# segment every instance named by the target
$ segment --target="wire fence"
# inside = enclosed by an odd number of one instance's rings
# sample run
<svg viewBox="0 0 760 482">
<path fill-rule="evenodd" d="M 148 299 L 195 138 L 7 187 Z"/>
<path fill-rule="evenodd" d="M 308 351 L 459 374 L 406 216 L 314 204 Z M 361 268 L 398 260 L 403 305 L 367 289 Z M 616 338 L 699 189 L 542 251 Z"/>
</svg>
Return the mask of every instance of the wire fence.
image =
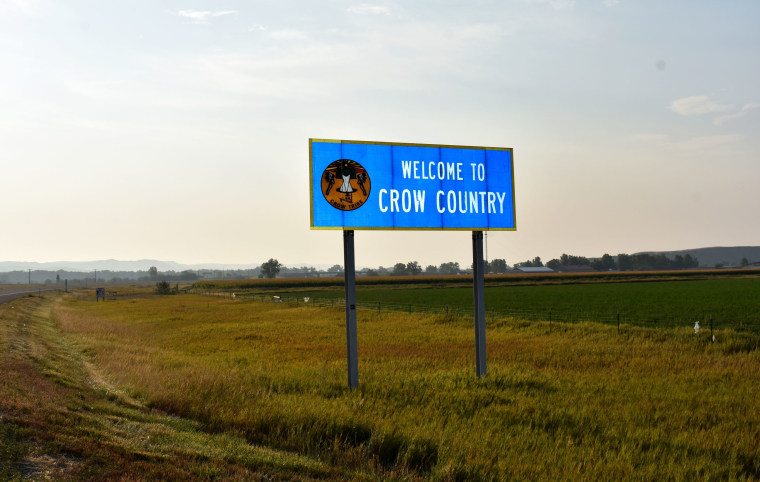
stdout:
<svg viewBox="0 0 760 482">
<path fill-rule="evenodd" d="M 615 312 L 603 312 L 591 310 L 521 309 L 499 310 L 490 310 L 486 309 L 486 322 L 495 326 L 515 321 L 548 323 L 550 328 L 555 324 L 591 322 L 620 326 L 624 325 L 631 326 L 668 329 L 694 327 L 697 321 L 701 330 L 713 331 L 726 328 L 745 333 L 760 334 L 760 318 L 726 321 L 707 313 L 694 312 L 677 315 L 650 316 L 631 315 L 621 311 Z M 338 297 L 312 297 L 243 293 L 220 291 L 190 290 L 196 294 L 263 303 L 283 303 L 291 306 L 306 305 L 320 307 L 328 307 L 345 308 L 345 299 Z M 443 315 L 451 319 L 469 317 L 473 316 L 473 310 L 463 306 L 378 302 L 356 302 L 356 309 L 381 313 L 385 312 L 430 314 Z"/>
</svg>

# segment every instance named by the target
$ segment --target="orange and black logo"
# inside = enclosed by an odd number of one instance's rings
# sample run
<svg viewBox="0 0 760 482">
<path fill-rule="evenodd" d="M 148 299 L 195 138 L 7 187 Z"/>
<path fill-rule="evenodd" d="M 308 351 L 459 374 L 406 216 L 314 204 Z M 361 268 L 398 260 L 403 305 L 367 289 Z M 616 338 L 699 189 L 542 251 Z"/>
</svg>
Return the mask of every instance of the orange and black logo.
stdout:
<svg viewBox="0 0 760 482">
<path fill-rule="evenodd" d="M 363 206 L 370 194 L 371 184 L 368 172 L 358 163 L 349 159 L 339 159 L 329 164 L 322 175 L 321 188 L 326 201 L 337 209 L 344 211 L 351 211 Z"/>
</svg>

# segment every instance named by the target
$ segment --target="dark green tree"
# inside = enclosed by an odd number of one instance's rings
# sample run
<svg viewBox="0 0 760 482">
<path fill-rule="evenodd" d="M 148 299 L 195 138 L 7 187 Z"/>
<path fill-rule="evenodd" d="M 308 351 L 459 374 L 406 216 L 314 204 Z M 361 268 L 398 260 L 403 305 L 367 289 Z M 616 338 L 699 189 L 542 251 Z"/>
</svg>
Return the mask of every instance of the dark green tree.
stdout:
<svg viewBox="0 0 760 482">
<path fill-rule="evenodd" d="M 493 273 L 504 273 L 508 270 L 508 266 L 506 260 L 497 258 L 490 261 L 489 266 L 488 272 Z"/>
<path fill-rule="evenodd" d="M 404 263 L 396 263 L 393 268 L 391 274 L 394 276 L 404 276 L 408 274 L 407 269 L 407 265 Z"/>
<path fill-rule="evenodd" d="M 282 268 L 282 264 L 276 259 L 271 258 L 261 265 L 261 271 L 264 277 L 269 278 L 275 278 Z"/>
<path fill-rule="evenodd" d="M 422 268 L 417 261 L 411 261 L 407 263 L 406 268 L 408 274 L 414 276 L 419 274 L 422 272 Z"/>
<path fill-rule="evenodd" d="M 166 282 L 165 280 L 163 281 L 157 282 L 154 291 L 157 294 L 162 295 L 166 295 L 171 294 L 171 287 L 167 280 Z"/>
<path fill-rule="evenodd" d="M 687 253 L 684 257 L 684 263 L 686 268 L 695 268 L 699 267 L 699 262 L 697 258 L 693 258 L 690 254 Z"/>
<path fill-rule="evenodd" d="M 633 261 L 631 255 L 620 253 L 617 257 L 617 263 L 618 269 L 622 271 L 629 270 L 633 269 Z"/>
<path fill-rule="evenodd" d="M 439 273 L 446 275 L 454 275 L 459 274 L 460 270 L 459 262 L 448 262 L 442 263 L 439 267 Z"/>
<path fill-rule="evenodd" d="M 590 263 L 593 268 L 597 270 L 603 271 L 607 271 L 612 270 L 616 268 L 616 264 L 614 258 L 608 254 L 604 254 L 601 258 Z"/>
</svg>

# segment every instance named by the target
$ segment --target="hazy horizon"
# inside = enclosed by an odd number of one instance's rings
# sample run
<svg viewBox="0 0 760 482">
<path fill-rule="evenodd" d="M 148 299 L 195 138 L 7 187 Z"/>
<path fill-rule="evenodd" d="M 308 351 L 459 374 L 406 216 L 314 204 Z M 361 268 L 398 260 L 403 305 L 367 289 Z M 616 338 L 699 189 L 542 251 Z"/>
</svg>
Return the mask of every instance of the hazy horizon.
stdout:
<svg viewBox="0 0 760 482">
<path fill-rule="evenodd" d="M 114 259 L 96 260 L 39 262 L 35 261 L 0 261 L 0 272 L 23 271 L 56 271 L 60 270 L 76 272 L 90 271 L 94 269 L 114 272 L 125 271 L 131 272 L 146 271 L 152 266 L 157 266 L 160 271 L 207 270 L 230 270 L 243 271 L 258 268 L 265 260 L 253 263 L 185 263 L 174 260 L 160 260 L 147 258 L 136 260 L 118 260 Z M 707 247 L 668 251 L 650 251 L 627 253 L 605 253 L 617 258 L 617 254 L 663 253 L 674 259 L 674 254 L 691 251 L 700 263 L 700 267 L 711 267 L 718 263 L 731 265 L 740 263 L 740 258 L 747 258 L 751 264 L 760 261 L 760 246 L 734 246 L 732 247 Z M 306 266 L 322 270 L 326 270 L 336 264 L 304 262 L 281 263 L 290 270 Z M 358 265 L 356 269 L 374 269 L 382 266 L 389 269 L 399 262 L 418 261 L 413 259 L 398 259 L 386 265 Z M 424 268 L 429 264 L 439 266 L 443 263 L 457 260 L 450 259 L 420 265 Z M 462 269 L 469 267 L 472 259 L 459 262 Z M 529 259 L 511 261 L 506 260 L 509 266 Z M 541 257 L 544 264 L 553 258 Z M 591 259 L 600 259 L 602 255 L 587 257 Z M 489 260 L 496 259 L 489 256 Z"/>
</svg>

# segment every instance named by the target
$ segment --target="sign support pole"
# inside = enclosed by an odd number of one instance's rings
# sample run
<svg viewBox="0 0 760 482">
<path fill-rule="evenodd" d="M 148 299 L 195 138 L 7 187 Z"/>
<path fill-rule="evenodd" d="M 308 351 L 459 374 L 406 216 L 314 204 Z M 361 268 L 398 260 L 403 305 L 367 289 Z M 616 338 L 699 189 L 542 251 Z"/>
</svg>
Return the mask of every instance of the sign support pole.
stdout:
<svg viewBox="0 0 760 482">
<path fill-rule="evenodd" d="M 345 297 L 347 349 L 348 384 L 351 389 L 358 388 L 358 358 L 357 335 L 356 296 L 355 267 L 354 234 L 354 230 L 343 230 L 344 257 Z"/>
<path fill-rule="evenodd" d="M 475 330 L 476 366 L 476 374 L 478 378 L 486 377 L 486 350 L 485 327 L 485 309 L 484 286 L 484 277 L 485 269 L 483 257 L 483 231 L 473 231 L 472 235 L 473 243 L 473 295 Z"/>
</svg>

